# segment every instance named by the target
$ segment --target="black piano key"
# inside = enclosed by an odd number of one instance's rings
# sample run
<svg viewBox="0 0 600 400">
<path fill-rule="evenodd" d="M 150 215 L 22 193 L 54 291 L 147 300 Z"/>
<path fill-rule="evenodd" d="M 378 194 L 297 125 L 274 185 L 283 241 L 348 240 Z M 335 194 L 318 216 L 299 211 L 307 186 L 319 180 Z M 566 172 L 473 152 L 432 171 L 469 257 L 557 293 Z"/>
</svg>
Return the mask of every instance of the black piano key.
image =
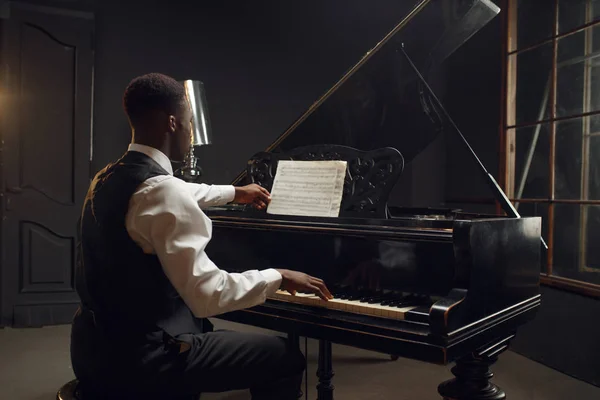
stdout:
<svg viewBox="0 0 600 400">
<path fill-rule="evenodd" d="M 419 300 L 419 299 L 414 296 L 410 295 L 412 296 L 407 296 L 401 300 L 400 301 L 396 301 L 393 306 L 400 308 L 407 307 L 416 306 L 421 304 Z"/>
<path fill-rule="evenodd" d="M 371 293 L 372 294 L 368 294 L 364 295 L 360 298 L 360 302 L 366 303 L 370 301 L 370 299 L 374 298 L 375 296 L 375 295 Z"/>
<path fill-rule="evenodd" d="M 382 304 L 383 306 L 383 302 L 389 301 L 393 299 L 393 295 L 389 293 L 385 293 L 379 292 L 379 294 L 368 299 L 367 302 L 370 304 Z"/>
<path fill-rule="evenodd" d="M 410 295 L 406 296 L 403 296 L 397 297 L 391 301 L 388 305 L 394 307 L 405 307 L 413 303 L 414 301 L 413 297 Z"/>
<path fill-rule="evenodd" d="M 362 290 L 356 290 L 352 292 L 348 298 L 348 300 L 355 301 L 360 301 L 364 298 L 370 295 L 368 291 Z"/>
<path fill-rule="evenodd" d="M 382 297 L 376 297 L 368 299 L 367 303 L 372 304 L 381 304 L 384 300 L 384 298 Z"/>
<path fill-rule="evenodd" d="M 372 301 L 375 299 L 379 299 L 383 300 L 383 292 L 379 291 L 374 291 L 365 295 L 360 301 L 366 303 L 370 303 L 379 302 L 377 301 Z"/>
<path fill-rule="evenodd" d="M 400 296 L 398 293 L 389 293 L 383 301 L 382 299 L 381 305 L 387 306 L 394 302 L 399 300 Z"/>
</svg>

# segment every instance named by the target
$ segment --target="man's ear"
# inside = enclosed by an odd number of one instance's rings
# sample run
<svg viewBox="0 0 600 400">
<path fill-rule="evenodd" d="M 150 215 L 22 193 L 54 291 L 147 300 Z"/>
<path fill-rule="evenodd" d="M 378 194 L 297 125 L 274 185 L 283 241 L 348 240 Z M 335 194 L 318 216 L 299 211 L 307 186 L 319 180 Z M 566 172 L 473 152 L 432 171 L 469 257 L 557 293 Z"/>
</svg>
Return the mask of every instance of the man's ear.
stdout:
<svg viewBox="0 0 600 400">
<path fill-rule="evenodd" d="M 176 131 L 177 125 L 177 121 L 175 116 L 173 115 L 169 115 L 168 120 L 168 128 L 170 133 L 174 133 Z"/>
</svg>

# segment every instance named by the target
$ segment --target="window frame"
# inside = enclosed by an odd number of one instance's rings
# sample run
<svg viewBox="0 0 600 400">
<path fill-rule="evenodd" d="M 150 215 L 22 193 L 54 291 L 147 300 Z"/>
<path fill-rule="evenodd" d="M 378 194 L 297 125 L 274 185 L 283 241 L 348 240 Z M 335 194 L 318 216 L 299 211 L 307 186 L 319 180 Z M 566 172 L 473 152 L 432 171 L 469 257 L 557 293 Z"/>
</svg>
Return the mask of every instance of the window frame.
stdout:
<svg viewBox="0 0 600 400">
<path fill-rule="evenodd" d="M 583 109 L 584 113 L 557 116 L 556 112 L 558 55 L 558 43 L 560 39 L 595 26 L 600 26 L 600 18 L 589 22 L 591 13 L 591 1 L 588 0 L 588 17 L 585 24 L 561 33 L 559 29 L 559 0 L 554 0 L 552 33 L 550 37 L 519 49 L 517 42 L 518 23 L 517 12 L 517 2 L 527 0 L 503 0 L 503 35 L 502 52 L 503 58 L 502 89 L 503 95 L 500 130 L 500 183 L 512 203 L 533 203 L 547 206 L 548 210 L 547 214 L 548 236 L 546 240 L 548 246 L 546 270 L 541 273 L 541 282 L 546 285 L 561 288 L 600 298 L 600 285 L 584 281 L 562 277 L 553 274 L 554 225 L 555 209 L 556 204 L 593 205 L 600 205 L 600 200 L 590 200 L 578 199 L 557 199 L 555 195 L 556 153 L 556 127 L 559 122 L 579 118 L 600 115 L 600 110 L 590 111 Z M 538 121 L 517 123 L 516 113 L 517 85 L 517 55 L 548 44 L 552 44 L 552 61 L 550 77 L 550 87 L 548 95 L 549 118 Z M 515 198 L 516 186 L 516 129 L 549 124 L 549 198 Z M 587 219 L 583 221 L 585 210 L 580 217 L 581 223 L 580 232 L 587 223 Z M 581 251 L 585 252 L 582 245 L 580 233 L 579 246 Z M 578 268 L 586 268 L 584 260 Z"/>
</svg>

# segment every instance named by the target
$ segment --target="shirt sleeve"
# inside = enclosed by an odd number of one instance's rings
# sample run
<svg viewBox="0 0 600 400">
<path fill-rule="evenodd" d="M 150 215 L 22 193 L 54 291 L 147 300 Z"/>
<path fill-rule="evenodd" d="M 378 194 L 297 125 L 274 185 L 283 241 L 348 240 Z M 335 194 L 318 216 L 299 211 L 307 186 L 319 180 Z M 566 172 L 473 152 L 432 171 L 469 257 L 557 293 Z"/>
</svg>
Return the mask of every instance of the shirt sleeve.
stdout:
<svg viewBox="0 0 600 400">
<path fill-rule="evenodd" d="M 143 192 L 137 200 L 133 202 L 128 214 L 127 224 L 130 235 L 147 252 L 156 253 L 166 275 L 196 317 L 202 318 L 251 307 L 262 303 L 279 288 L 282 278 L 280 273 L 274 269 L 252 270 L 241 273 L 229 273 L 218 268 L 206 254 L 205 249 L 211 239 L 212 229 L 211 221 L 202 211 L 196 198 L 191 191 L 181 190 L 180 183 L 170 179 L 161 181 L 150 189 Z"/>
<path fill-rule="evenodd" d="M 187 186 L 192 196 L 199 206 L 201 208 L 224 205 L 233 201 L 235 196 L 235 188 L 231 185 L 212 185 L 192 183 L 186 183 Z"/>
</svg>

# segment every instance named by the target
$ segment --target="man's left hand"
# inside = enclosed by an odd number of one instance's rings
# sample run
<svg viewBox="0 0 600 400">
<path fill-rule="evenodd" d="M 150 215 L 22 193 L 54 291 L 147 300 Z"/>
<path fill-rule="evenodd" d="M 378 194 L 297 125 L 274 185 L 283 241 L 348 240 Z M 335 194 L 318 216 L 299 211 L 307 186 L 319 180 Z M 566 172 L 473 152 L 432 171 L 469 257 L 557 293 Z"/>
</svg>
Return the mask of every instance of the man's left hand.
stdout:
<svg viewBox="0 0 600 400">
<path fill-rule="evenodd" d="M 262 209 L 266 208 L 269 203 L 271 199 L 269 191 L 259 185 L 255 184 L 251 184 L 239 187 L 235 187 L 235 196 L 233 201 L 236 203 L 245 204 L 251 204 L 258 209 Z"/>
</svg>

